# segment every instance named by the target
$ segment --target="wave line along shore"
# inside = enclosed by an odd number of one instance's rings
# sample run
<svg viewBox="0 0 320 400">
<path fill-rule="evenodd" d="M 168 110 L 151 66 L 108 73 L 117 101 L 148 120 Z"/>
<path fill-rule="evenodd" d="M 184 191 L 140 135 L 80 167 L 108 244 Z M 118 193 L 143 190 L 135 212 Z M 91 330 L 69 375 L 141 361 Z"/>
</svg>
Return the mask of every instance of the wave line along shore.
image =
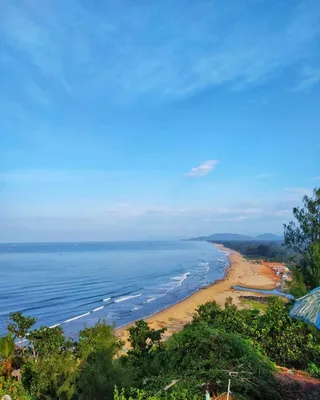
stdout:
<svg viewBox="0 0 320 400">
<path fill-rule="evenodd" d="M 207 287 L 200 290 L 183 300 L 145 319 L 151 328 L 155 329 L 166 328 L 167 330 L 164 336 L 169 337 L 174 333 L 183 329 L 184 325 L 191 321 L 196 310 L 200 305 L 210 301 L 216 301 L 219 305 L 223 306 L 227 297 L 231 297 L 234 304 L 241 306 L 240 296 L 244 294 L 232 289 L 235 285 L 250 287 L 257 289 L 273 289 L 277 286 L 273 275 L 269 269 L 259 263 L 255 263 L 245 260 L 241 254 L 225 247 L 219 244 L 213 244 L 219 249 L 230 253 L 229 255 L 230 265 L 225 276 L 222 280 L 215 282 Z M 135 323 L 131 323 L 116 330 L 116 334 L 125 342 L 125 348 L 129 347 L 127 328 Z M 253 292 L 245 292 L 249 296 L 258 295 Z"/>
</svg>

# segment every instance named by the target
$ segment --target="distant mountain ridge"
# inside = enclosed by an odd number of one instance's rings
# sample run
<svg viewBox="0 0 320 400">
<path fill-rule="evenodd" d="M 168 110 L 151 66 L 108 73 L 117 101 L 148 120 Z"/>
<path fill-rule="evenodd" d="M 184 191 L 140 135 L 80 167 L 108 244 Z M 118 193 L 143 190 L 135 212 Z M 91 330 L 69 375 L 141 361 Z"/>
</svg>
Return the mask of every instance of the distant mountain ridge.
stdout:
<svg viewBox="0 0 320 400">
<path fill-rule="evenodd" d="M 218 233 L 216 234 L 212 234 L 212 235 L 193 238 L 189 239 L 191 241 L 246 241 L 282 241 L 284 237 L 269 233 L 262 234 L 255 236 L 251 236 L 238 234 L 226 233 Z"/>
</svg>

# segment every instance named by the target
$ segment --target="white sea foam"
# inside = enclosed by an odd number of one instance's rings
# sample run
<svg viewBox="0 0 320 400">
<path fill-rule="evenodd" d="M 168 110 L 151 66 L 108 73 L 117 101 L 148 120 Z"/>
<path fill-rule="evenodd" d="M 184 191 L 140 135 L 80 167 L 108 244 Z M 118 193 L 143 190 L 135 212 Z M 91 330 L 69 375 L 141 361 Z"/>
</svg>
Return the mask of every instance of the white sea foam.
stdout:
<svg viewBox="0 0 320 400">
<path fill-rule="evenodd" d="M 110 300 L 112 298 L 109 297 L 104 299 L 103 298 L 103 302 L 106 302 Z"/>
<path fill-rule="evenodd" d="M 209 266 L 209 263 L 207 262 L 200 262 L 198 265 L 198 266 L 207 267 Z"/>
<path fill-rule="evenodd" d="M 132 311 L 136 311 L 142 308 L 142 306 L 136 306 L 132 308 Z"/>
<path fill-rule="evenodd" d="M 92 310 L 94 311 L 91 312 L 96 312 L 104 308 L 104 306 L 99 306 L 101 307 L 98 307 Z"/>
<path fill-rule="evenodd" d="M 75 320 L 79 319 L 86 316 L 90 315 L 90 312 L 87 312 L 87 313 L 71 318 L 63 322 L 64 323 L 68 323 Z"/>
<path fill-rule="evenodd" d="M 229 251 L 224 250 L 219 249 L 215 250 L 220 253 L 223 253 L 225 254 Z"/>
<path fill-rule="evenodd" d="M 173 280 L 178 281 L 179 287 L 183 282 L 186 278 L 187 280 L 187 278 L 190 274 L 190 272 L 188 272 L 180 276 L 172 277 L 171 280 Z"/>
<path fill-rule="evenodd" d="M 153 298 L 148 298 L 145 302 L 145 303 L 149 303 L 157 299 L 157 297 L 151 297 Z"/>
<path fill-rule="evenodd" d="M 204 261 L 200 263 L 199 262 L 198 266 L 201 267 L 205 268 L 205 274 L 206 274 L 208 273 L 210 269 L 209 262 L 204 262 Z"/>
<path fill-rule="evenodd" d="M 138 295 L 126 296 L 120 297 L 120 298 L 115 300 L 115 303 L 117 303 L 125 301 L 129 299 L 140 297 L 143 294 L 136 294 Z"/>
</svg>

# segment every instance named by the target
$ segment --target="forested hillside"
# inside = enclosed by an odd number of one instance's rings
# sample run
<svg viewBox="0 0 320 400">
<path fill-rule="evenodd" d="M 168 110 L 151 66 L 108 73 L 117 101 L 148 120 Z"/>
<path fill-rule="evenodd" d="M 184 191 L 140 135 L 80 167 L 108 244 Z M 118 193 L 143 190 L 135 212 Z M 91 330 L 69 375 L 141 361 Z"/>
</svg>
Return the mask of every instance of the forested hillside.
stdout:
<svg viewBox="0 0 320 400">
<path fill-rule="evenodd" d="M 233 240 L 232 241 L 226 240 L 214 240 L 213 243 L 223 244 L 226 247 L 239 252 L 243 255 L 252 258 L 260 259 L 261 258 L 272 261 L 286 262 L 290 262 L 293 257 L 293 253 L 283 246 L 281 242 L 269 241 L 261 241 L 263 242 L 255 241 L 244 240 L 239 241 Z"/>
</svg>

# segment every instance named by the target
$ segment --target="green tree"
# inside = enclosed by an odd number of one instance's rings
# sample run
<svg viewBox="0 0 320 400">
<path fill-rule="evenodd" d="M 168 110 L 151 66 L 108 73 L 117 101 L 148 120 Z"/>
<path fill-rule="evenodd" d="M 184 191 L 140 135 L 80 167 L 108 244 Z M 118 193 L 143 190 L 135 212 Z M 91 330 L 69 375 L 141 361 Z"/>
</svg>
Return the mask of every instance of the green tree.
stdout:
<svg viewBox="0 0 320 400">
<path fill-rule="evenodd" d="M 150 328 L 148 324 L 144 320 L 140 320 L 136 321 L 134 326 L 129 327 L 128 332 L 129 330 L 129 340 L 131 344 L 132 348 L 131 353 L 133 352 L 141 355 L 148 354 L 153 347 L 155 346 L 159 348 L 161 345 L 162 334 L 167 330 L 164 328 L 157 330 Z"/>
<path fill-rule="evenodd" d="M 26 363 L 22 369 L 22 381 L 24 386 L 33 397 L 37 399 L 53 399 L 70 400 L 75 396 L 76 390 L 76 383 L 79 371 L 79 365 L 78 356 L 75 350 L 77 344 L 65 338 L 62 327 L 58 326 L 53 328 L 43 326 L 38 329 L 32 331 L 28 334 L 29 346 L 33 355 Z"/>
<path fill-rule="evenodd" d="M 303 199 L 303 207 L 293 207 L 293 214 L 296 220 L 284 225 L 284 232 L 285 246 L 299 256 L 300 256 L 300 264 L 306 283 L 312 288 L 320 285 L 320 264 L 319 260 L 320 228 L 320 188 L 315 188 L 312 197 L 304 196 Z"/>
<path fill-rule="evenodd" d="M 308 291 L 306 285 L 304 281 L 304 277 L 302 271 L 296 266 L 295 266 L 292 273 L 292 281 L 287 282 L 290 292 L 295 298 L 299 298 L 305 295 Z"/>
<path fill-rule="evenodd" d="M 264 314 L 258 320 L 258 328 L 256 333 L 255 340 L 267 355 L 278 364 L 293 367 L 299 367 L 303 364 L 305 337 L 305 326 L 302 322 L 294 320 L 289 317 L 288 310 L 283 300 L 276 297 L 271 297 L 268 301 L 268 306 Z"/>
<path fill-rule="evenodd" d="M 207 302 L 207 303 L 200 305 L 198 309 L 197 308 L 196 313 L 194 317 L 194 322 L 205 322 L 209 324 L 214 325 L 223 312 L 222 308 L 215 302 Z"/>
<path fill-rule="evenodd" d="M 111 325 L 107 325 L 104 321 L 99 321 L 96 325 L 90 328 L 86 328 L 79 332 L 79 349 L 82 359 L 85 359 L 89 356 L 98 348 L 102 348 L 107 349 L 113 356 L 121 348 L 122 342 L 118 340 L 115 336 L 114 329 Z"/>
<path fill-rule="evenodd" d="M 131 344 L 131 349 L 128 351 L 127 356 L 123 356 L 120 360 L 125 369 L 132 370 L 135 384 L 140 387 L 142 382 L 146 380 L 150 380 L 150 377 L 158 375 L 158 374 L 161 369 L 161 355 L 164 350 L 164 347 L 162 341 L 162 336 L 165 331 L 165 328 L 157 330 L 150 328 L 148 324 L 143 320 L 135 321 L 135 325 L 130 327 L 128 330 L 129 334 L 129 340 Z"/>
<path fill-rule="evenodd" d="M 113 327 L 102 322 L 98 322 L 93 328 L 85 328 L 79 335 L 79 355 L 81 362 L 80 373 L 77 382 L 77 398 L 85 400 L 88 399 L 107 399 L 112 398 L 115 384 L 121 387 L 128 387 L 131 383 L 129 371 L 124 371 L 122 364 L 113 358 L 121 347 L 122 343 L 118 341 L 114 334 Z"/>
<path fill-rule="evenodd" d="M 33 352 L 34 356 L 40 356 L 51 355 L 59 353 L 63 348 L 63 346 L 66 346 L 66 339 L 63 333 L 63 329 L 59 326 L 52 328 L 41 326 L 39 329 L 31 331 L 28 336 Z"/>
<path fill-rule="evenodd" d="M 54 354 L 48 354 L 37 358 L 36 362 L 32 361 L 27 362 L 22 371 L 22 381 L 24 386 L 34 399 L 43 400 L 51 399 L 70 400 L 74 398 L 77 392 L 77 388 L 76 384 L 79 372 L 79 364 L 77 359 L 73 353 L 70 350 Z"/>
<path fill-rule="evenodd" d="M 214 327 L 228 331 L 241 334 L 247 337 L 251 337 L 251 331 L 255 331 L 256 325 L 256 318 L 260 312 L 256 310 L 245 310 L 239 311 L 236 306 L 232 304 L 232 298 L 226 298 L 225 307 L 223 310 L 216 302 L 209 302 L 201 306 L 197 309 L 197 313 L 194 318 L 193 323 L 205 322 Z"/>
<path fill-rule="evenodd" d="M 20 339 L 22 352 L 24 352 L 24 339 L 27 335 L 29 332 L 31 328 L 35 323 L 36 322 L 36 318 L 32 317 L 27 317 L 23 316 L 21 312 L 12 312 L 14 313 L 10 313 L 10 321 L 8 325 L 8 331 L 12 333 L 15 339 L 16 337 Z"/>
<path fill-rule="evenodd" d="M 258 244 L 257 251 L 258 249 L 258 254 L 263 257 L 267 257 L 270 253 L 270 246 L 265 244 L 260 244 L 259 246 Z"/>
<path fill-rule="evenodd" d="M 315 286 L 320 286 L 320 241 L 318 241 L 310 245 L 311 253 L 313 256 L 313 263 L 314 267 L 313 272 L 313 276 L 315 284 Z"/>
</svg>

